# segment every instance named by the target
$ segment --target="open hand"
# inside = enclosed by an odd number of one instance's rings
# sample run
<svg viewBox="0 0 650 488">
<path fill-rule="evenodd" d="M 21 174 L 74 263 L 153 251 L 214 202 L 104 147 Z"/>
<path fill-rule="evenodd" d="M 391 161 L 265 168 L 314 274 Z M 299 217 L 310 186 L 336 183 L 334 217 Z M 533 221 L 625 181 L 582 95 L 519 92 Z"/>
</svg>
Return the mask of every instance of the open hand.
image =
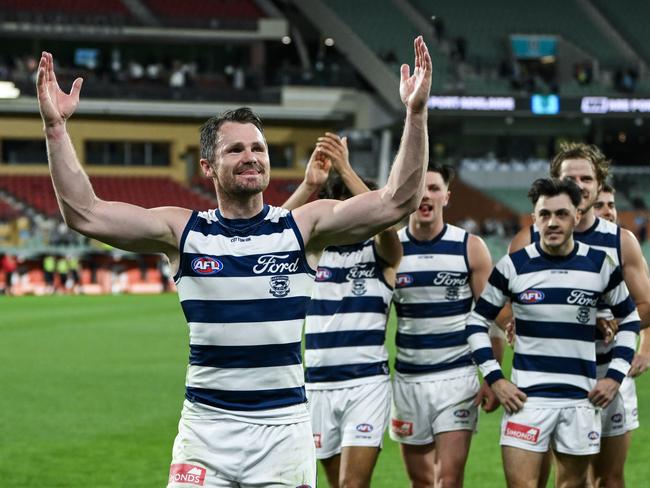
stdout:
<svg viewBox="0 0 650 488">
<path fill-rule="evenodd" d="M 340 138 L 337 134 L 326 132 L 325 136 L 319 137 L 316 148 L 321 151 L 325 156 L 329 158 L 335 170 L 340 174 L 344 171 L 350 168 L 349 156 L 349 152 L 347 144 L 347 137 Z"/>
<path fill-rule="evenodd" d="M 46 127 L 50 127 L 62 124 L 73 114 L 76 109 L 79 102 L 79 96 L 83 80 L 82 78 L 77 78 L 73 83 L 71 90 L 69 94 L 64 93 L 59 86 L 54 72 L 52 55 L 47 52 L 43 52 L 38 66 L 37 83 L 37 95 L 40 112 Z"/>
<path fill-rule="evenodd" d="M 413 73 L 411 76 L 409 66 L 405 64 L 401 66 L 400 95 L 402 101 L 410 111 L 419 113 L 427 110 L 427 104 L 431 87 L 432 73 L 432 62 L 426 45 L 421 35 L 414 40 L 415 62 Z"/>
<path fill-rule="evenodd" d="M 317 146 L 313 151 L 306 167 L 304 180 L 308 187 L 315 190 L 321 187 L 327 180 L 331 166 L 332 166 L 330 158 L 325 155 Z"/>
<path fill-rule="evenodd" d="M 527 398 L 526 394 L 521 391 L 511 382 L 505 379 L 499 379 L 492 384 L 491 387 L 500 402 L 503 406 L 507 413 L 511 414 L 519 411 L 522 409 Z"/>
</svg>

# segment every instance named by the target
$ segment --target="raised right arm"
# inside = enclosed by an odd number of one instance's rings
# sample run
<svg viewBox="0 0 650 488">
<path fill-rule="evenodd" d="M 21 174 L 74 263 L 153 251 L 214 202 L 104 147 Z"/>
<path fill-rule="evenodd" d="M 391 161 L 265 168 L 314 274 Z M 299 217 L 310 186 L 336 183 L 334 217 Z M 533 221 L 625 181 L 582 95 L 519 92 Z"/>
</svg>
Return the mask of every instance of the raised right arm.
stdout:
<svg viewBox="0 0 650 488">
<path fill-rule="evenodd" d="M 97 197 L 76 155 L 66 127 L 66 122 L 78 105 L 82 79 L 78 78 L 74 81 L 71 92 L 67 94 L 60 89 L 54 72 L 52 55 L 44 52 L 39 63 L 37 82 L 38 104 L 43 121 L 47 146 L 49 167 L 59 207 L 66 223 L 69 227 L 85 235 L 123 249 L 142 252 L 165 252 L 173 261 L 176 257 L 180 235 L 191 213 L 189 210 L 175 207 L 166 207 L 147 209 L 121 202 L 108 202 Z"/>
</svg>

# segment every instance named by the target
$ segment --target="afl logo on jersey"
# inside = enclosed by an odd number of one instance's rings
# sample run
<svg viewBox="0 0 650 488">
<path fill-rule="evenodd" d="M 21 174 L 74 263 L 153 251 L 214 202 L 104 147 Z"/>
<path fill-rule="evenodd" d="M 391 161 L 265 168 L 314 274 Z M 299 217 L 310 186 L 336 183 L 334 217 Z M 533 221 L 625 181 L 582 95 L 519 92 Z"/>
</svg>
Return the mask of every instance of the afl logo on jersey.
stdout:
<svg viewBox="0 0 650 488">
<path fill-rule="evenodd" d="M 538 303 L 544 300 L 545 295 L 542 291 L 536 290 L 527 290 L 519 294 L 518 300 L 522 303 L 530 304 L 534 303 Z"/>
<path fill-rule="evenodd" d="M 361 423 L 356 426 L 356 430 L 363 433 L 368 433 L 373 431 L 373 426 L 369 424 L 365 423 Z"/>
<path fill-rule="evenodd" d="M 396 285 L 398 288 L 405 287 L 411 285 L 414 281 L 413 276 L 412 276 L 408 274 L 398 274 L 397 277 L 396 281 Z"/>
<path fill-rule="evenodd" d="M 328 281 L 332 276 L 333 275 L 332 271 L 326 268 L 318 267 L 315 278 L 315 281 L 320 282 L 324 281 Z"/>
<path fill-rule="evenodd" d="M 206 256 L 202 256 L 193 259 L 191 263 L 191 268 L 197 273 L 201 275 L 207 276 L 216 274 L 220 272 L 223 268 L 223 264 L 217 259 L 210 257 Z"/>
</svg>

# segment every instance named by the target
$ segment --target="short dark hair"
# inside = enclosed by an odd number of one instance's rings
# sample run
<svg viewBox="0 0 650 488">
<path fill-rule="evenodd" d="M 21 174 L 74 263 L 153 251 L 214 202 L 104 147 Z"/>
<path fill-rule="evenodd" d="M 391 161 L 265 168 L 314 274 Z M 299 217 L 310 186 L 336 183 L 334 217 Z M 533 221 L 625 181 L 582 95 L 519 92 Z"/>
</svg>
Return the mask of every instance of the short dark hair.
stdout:
<svg viewBox="0 0 650 488">
<path fill-rule="evenodd" d="M 322 199 L 330 199 L 345 200 L 353 196 L 352 194 L 341 178 L 337 173 L 329 177 L 325 185 L 321 189 L 318 194 L 318 197 Z M 374 181 L 363 178 L 361 179 L 371 191 L 377 189 L 378 187 Z"/>
<path fill-rule="evenodd" d="M 535 206 L 541 196 L 551 197 L 559 195 L 563 193 L 568 196 L 575 207 L 578 207 L 582 198 L 582 192 L 575 182 L 569 179 L 545 178 L 541 178 L 534 181 L 527 195 Z"/>
<path fill-rule="evenodd" d="M 602 186 L 602 189 L 601 187 L 600 192 L 615 194 L 616 192 L 613 186 L 608 183 L 604 183 Z"/>
<path fill-rule="evenodd" d="M 200 157 L 210 162 L 214 162 L 214 153 L 219 129 L 223 123 L 228 122 L 242 123 L 243 124 L 248 123 L 252 124 L 259 129 L 262 134 L 264 134 L 262 123 L 258 115 L 253 112 L 249 107 L 241 107 L 237 109 L 226 111 L 209 119 L 201 126 L 200 133 Z"/>
<path fill-rule="evenodd" d="M 604 184 L 609 174 L 609 170 L 610 162 L 596 145 L 581 143 L 570 142 L 561 144 L 560 150 L 553 158 L 550 165 L 550 175 L 555 178 L 560 178 L 561 166 L 564 161 L 570 159 L 584 159 L 590 162 L 594 170 L 599 187 Z"/>
<path fill-rule="evenodd" d="M 447 186 L 452 182 L 455 177 L 456 172 L 452 166 L 445 164 L 440 164 L 432 162 L 429 162 L 427 169 L 427 172 L 435 172 L 440 174 L 444 181 Z"/>
</svg>

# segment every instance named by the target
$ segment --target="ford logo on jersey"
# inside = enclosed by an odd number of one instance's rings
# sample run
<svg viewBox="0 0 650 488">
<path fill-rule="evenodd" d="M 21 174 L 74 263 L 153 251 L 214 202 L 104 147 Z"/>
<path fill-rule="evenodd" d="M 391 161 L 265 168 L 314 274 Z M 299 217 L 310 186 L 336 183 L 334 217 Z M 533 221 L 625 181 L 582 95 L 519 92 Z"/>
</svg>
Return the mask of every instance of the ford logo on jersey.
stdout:
<svg viewBox="0 0 650 488">
<path fill-rule="evenodd" d="M 217 259 L 211 257 L 205 256 L 201 256 L 193 259 L 191 263 L 191 268 L 198 274 L 207 276 L 216 274 L 223 269 L 223 264 Z"/>
<path fill-rule="evenodd" d="M 356 429 L 357 431 L 365 433 L 368 433 L 373 431 L 373 426 L 369 424 L 365 423 L 364 423 L 356 425 Z"/>
<path fill-rule="evenodd" d="M 411 285 L 414 281 L 413 277 L 411 275 L 407 274 L 398 274 L 397 277 L 396 281 L 396 285 L 398 288 L 401 287 L 405 287 Z"/>
<path fill-rule="evenodd" d="M 530 289 L 532 290 L 527 290 L 519 294 L 518 300 L 522 303 L 528 303 L 526 304 L 537 303 L 543 301 L 545 295 L 542 291 L 536 290 Z"/>
<path fill-rule="evenodd" d="M 333 273 L 329 269 L 321 267 L 318 267 L 316 273 L 315 277 L 315 281 L 319 282 L 328 280 L 331 278 Z"/>
</svg>

